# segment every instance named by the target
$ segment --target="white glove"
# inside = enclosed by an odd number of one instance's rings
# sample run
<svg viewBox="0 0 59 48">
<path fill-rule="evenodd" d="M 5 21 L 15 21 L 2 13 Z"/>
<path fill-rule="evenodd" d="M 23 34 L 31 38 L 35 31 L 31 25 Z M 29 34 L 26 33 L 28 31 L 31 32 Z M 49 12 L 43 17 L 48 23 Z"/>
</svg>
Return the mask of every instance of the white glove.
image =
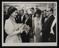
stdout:
<svg viewBox="0 0 59 48">
<path fill-rule="evenodd" d="M 51 29 L 50 33 L 54 35 L 53 29 Z"/>
</svg>

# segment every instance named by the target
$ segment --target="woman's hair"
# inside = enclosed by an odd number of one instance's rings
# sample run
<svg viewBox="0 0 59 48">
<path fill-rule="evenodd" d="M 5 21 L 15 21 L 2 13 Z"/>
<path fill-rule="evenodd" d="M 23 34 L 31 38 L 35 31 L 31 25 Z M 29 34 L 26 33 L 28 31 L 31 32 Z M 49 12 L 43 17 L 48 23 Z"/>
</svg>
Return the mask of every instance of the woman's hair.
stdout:
<svg viewBox="0 0 59 48">
<path fill-rule="evenodd" d="M 39 9 L 35 12 L 34 16 L 35 18 L 37 13 L 38 14 L 40 18 L 41 12 L 41 10 Z"/>
<path fill-rule="evenodd" d="M 8 12 L 7 15 L 9 16 L 16 10 L 18 9 L 14 8 L 16 7 L 10 6 L 7 11 Z"/>
<path fill-rule="evenodd" d="M 54 11 L 52 7 L 50 10 L 53 14 L 53 10 Z"/>
</svg>

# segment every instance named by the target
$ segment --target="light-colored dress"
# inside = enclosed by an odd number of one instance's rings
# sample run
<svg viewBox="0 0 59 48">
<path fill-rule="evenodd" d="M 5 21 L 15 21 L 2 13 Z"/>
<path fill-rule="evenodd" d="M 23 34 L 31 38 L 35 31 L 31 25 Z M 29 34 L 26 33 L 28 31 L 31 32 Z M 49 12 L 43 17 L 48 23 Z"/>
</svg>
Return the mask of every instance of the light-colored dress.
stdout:
<svg viewBox="0 0 59 48">
<path fill-rule="evenodd" d="M 19 38 L 18 38 L 17 34 L 14 35 L 11 35 L 13 33 L 15 32 L 15 30 L 17 30 L 18 29 L 19 24 L 13 22 L 10 18 L 5 21 L 5 31 L 9 35 L 6 37 L 5 43 L 19 43 L 22 42 L 20 35 Z M 11 36 L 10 35 L 11 35 Z"/>
<path fill-rule="evenodd" d="M 35 40 L 34 38 L 35 42 L 40 42 L 41 40 L 41 35 L 40 35 L 42 28 L 42 24 L 41 19 L 43 18 L 39 18 L 35 17 L 34 20 L 34 28 L 35 36 L 34 35 Z"/>
</svg>

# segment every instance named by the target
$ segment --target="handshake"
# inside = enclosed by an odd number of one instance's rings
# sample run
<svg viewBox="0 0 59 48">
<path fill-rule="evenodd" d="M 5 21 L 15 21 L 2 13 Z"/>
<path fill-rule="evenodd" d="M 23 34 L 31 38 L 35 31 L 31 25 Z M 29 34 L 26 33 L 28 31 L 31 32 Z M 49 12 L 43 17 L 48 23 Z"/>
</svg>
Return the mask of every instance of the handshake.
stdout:
<svg viewBox="0 0 59 48">
<path fill-rule="evenodd" d="M 28 33 L 30 29 L 29 25 L 25 24 L 21 24 L 19 27 L 19 29 L 21 32 L 21 34 L 24 30 L 27 34 Z"/>
<path fill-rule="evenodd" d="M 29 25 L 24 24 L 23 30 L 28 33 L 30 29 Z"/>
</svg>

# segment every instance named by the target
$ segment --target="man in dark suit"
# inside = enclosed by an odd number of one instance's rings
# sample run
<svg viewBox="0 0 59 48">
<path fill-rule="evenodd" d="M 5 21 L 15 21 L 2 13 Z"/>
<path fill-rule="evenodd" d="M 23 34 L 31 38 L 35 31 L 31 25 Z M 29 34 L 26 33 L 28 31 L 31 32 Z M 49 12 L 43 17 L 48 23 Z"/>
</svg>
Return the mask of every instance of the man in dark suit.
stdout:
<svg viewBox="0 0 59 48">
<path fill-rule="evenodd" d="M 31 14 L 27 14 L 29 13 L 25 14 L 24 18 L 23 19 L 23 24 L 25 24 L 30 27 L 30 29 L 28 33 L 25 32 L 27 31 L 25 31 L 21 34 L 22 40 L 22 42 L 30 42 L 31 38 L 33 38 L 33 34 L 31 28 L 32 30 L 32 18 Z"/>
<path fill-rule="evenodd" d="M 22 9 L 23 10 L 19 10 L 18 15 L 16 17 L 16 22 L 19 23 L 24 23 L 25 18 L 24 20 L 25 16 L 24 18 L 24 10 Z"/>
<path fill-rule="evenodd" d="M 45 42 L 50 42 L 51 41 L 50 38 L 51 33 L 50 35 L 51 27 L 52 23 L 54 19 L 53 13 L 53 9 L 51 9 L 49 8 L 46 15 L 47 15 L 44 21 L 42 28 L 42 41 Z"/>
</svg>

